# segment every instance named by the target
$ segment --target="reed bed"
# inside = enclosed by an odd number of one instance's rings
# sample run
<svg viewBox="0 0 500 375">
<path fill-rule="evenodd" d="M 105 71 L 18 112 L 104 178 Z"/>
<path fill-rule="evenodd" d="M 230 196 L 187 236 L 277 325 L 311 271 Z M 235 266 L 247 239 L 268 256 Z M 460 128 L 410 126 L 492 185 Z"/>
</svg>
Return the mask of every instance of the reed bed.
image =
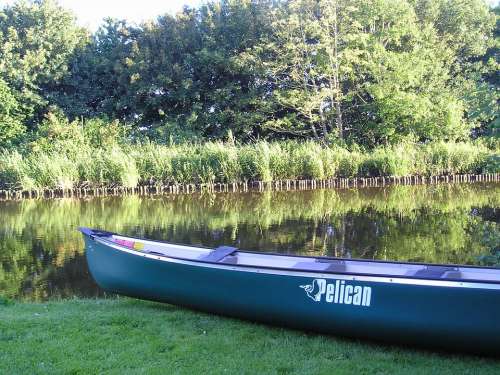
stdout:
<svg viewBox="0 0 500 375">
<path fill-rule="evenodd" d="M 500 151 L 478 143 L 452 143 L 440 142 L 425 144 L 405 144 L 366 151 L 335 146 L 326 147 L 314 142 L 273 142 L 260 141 L 252 144 L 240 145 L 230 142 L 209 142 L 201 144 L 163 145 L 148 142 L 137 144 L 114 144 L 108 147 L 97 148 L 86 144 L 80 144 L 70 147 L 37 150 L 29 152 L 3 151 L 0 156 L 0 190 L 7 191 L 69 190 L 80 189 L 100 189 L 116 191 L 134 191 L 144 186 L 179 187 L 189 190 L 189 186 L 238 185 L 252 186 L 269 184 L 273 181 L 296 185 L 298 181 L 306 181 L 313 188 L 316 181 L 350 180 L 353 185 L 364 181 L 405 182 L 405 178 L 419 182 L 432 181 L 433 176 L 444 176 L 446 181 L 458 179 L 454 175 L 500 174 Z"/>
</svg>

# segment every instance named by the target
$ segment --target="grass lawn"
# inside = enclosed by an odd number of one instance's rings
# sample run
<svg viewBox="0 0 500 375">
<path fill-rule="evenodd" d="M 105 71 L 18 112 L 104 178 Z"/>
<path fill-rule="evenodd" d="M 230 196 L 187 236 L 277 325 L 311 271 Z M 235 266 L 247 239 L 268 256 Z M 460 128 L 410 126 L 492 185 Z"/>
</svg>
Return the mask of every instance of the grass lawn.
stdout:
<svg viewBox="0 0 500 375">
<path fill-rule="evenodd" d="M 273 327 L 195 312 L 174 306 L 123 298 L 114 299 L 57 301 L 45 303 L 22 303 L 0 304 L 0 374 L 46 374 L 50 373 L 73 374 L 105 373 L 118 374 L 222 373 L 235 374 L 408 374 L 500 374 L 500 360 L 455 354 L 446 354 L 344 339 Z"/>
</svg>

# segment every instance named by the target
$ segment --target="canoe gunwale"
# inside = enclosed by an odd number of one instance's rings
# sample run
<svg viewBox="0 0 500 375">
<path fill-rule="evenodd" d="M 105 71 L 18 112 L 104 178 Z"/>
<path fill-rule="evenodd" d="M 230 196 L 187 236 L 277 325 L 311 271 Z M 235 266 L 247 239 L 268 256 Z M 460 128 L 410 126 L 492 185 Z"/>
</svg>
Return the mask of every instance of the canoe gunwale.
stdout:
<svg viewBox="0 0 500 375">
<path fill-rule="evenodd" d="M 262 252 L 247 250 L 241 250 L 237 248 L 236 252 L 250 254 L 276 256 L 300 258 L 308 258 L 320 260 L 335 261 L 352 261 L 370 263 L 393 264 L 430 266 L 435 267 L 454 267 L 475 269 L 479 268 L 488 270 L 499 270 L 499 267 L 487 266 L 466 265 L 449 263 L 436 263 L 412 262 L 385 260 L 376 260 L 357 258 L 348 258 L 324 256 L 312 257 L 307 255 L 291 254 L 285 254 L 273 252 Z M 202 245 L 196 245 L 181 243 L 177 243 L 159 240 L 153 240 L 141 237 L 137 237 L 119 234 L 114 232 L 103 231 L 79 226 L 78 230 L 92 238 L 97 237 L 104 240 L 101 234 L 105 234 L 108 236 L 115 235 L 141 241 L 155 242 L 161 244 L 179 246 L 193 247 L 210 250 L 214 250 L 214 248 Z M 476 282 L 500 283 L 496 281 L 472 280 Z M 169 258 L 187 260 L 193 259 L 169 256 Z M 192 261 L 204 263 L 214 263 L 197 259 Z M 455 281 L 464 281 L 461 279 L 445 279 Z M 275 268 L 279 269 L 279 267 L 266 267 L 262 266 L 262 268 Z M 260 266 L 244 265 L 250 267 L 255 267 L 260 268 Z M 371 274 L 367 273 L 366 275 L 379 276 L 376 274 Z M 112 244 L 116 244 L 111 241 L 106 241 Z M 436 279 L 428 278 L 434 280 L 444 280 L 442 279 Z M 311 270 L 303 270 L 307 272 L 311 272 Z M 353 275 L 346 272 L 345 275 Z M 332 272 L 336 274 L 342 272 Z M 390 276 L 393 277 L 402 277 L 400 276 Z M 418 280 L 422 278 L 414 278 Z M 282 268 L 287 270 L 289 268 Z M 92 233 L 90 235 L 88 231 Z M 410 278 L 410 276 L 404 276 Z M 214 264 L 223 264 L 217 263 Z"/>
<path fill-rule="evenodd" d="M 331 278 L 367 282 L 393 283 L 397 284 L 448 287 L 487 289 L 496 289 L 500 290 L 500 281 L 478 280 L 445 279 L 427 278 L 417 278 L 406 275 L 386 275 L 363 273 L 333 272 L 331 271 L 316 271 L 312 270 L 271 266 L 246 265 L 242 264 L 228 264 L 217 262 L 206 261 L 201 259 L 192 259 L 173 256 L 162 255 L 157 253 L 151 254 L 135 250 L 108 240 L 104 237 L 88 235 L 91 239 L 113 249 L 133 255 L 142 258 L 147 258 L 152 260 L 168 262 L 201 267 L 205 267 L 243 272 L 250 272 L 316 278 Z M 262 253 L 254 252 L 258 254 Z"/>
</svg>

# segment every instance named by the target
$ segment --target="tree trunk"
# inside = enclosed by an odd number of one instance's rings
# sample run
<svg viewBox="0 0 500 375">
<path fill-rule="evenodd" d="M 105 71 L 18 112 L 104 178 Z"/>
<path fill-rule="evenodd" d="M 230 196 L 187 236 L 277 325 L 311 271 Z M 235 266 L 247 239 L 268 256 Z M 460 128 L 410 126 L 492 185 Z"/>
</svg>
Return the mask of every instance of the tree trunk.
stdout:
<svg viewBox="0 0 500 375">
<path fill-rule="evenodd" d="M 336 103 L 336 123 L 339 139 L 343 139 L 344 134 L 343 133 L 343 126 L 342 115 L 341 104 L 339 100 L 337 100 Z"/>
<path fill-rule="evenodd" d="M 332 107 L 335 111 L 335 121 L 338 135 L 339 139 L 343 139 L 343 131 L 342 110 L 341 105 L 342 95 L 341 86 L 339 80 L 339 68 L 338 45 L 338 39 L 339 35 L 338 26 L 338 9 L 337 0 L 333 0 L 332 13 L 333 23 L 332 27 L 333 39 L 333 65 L 331 61 L 331 63 L 333 70 L 333 88 L 334 93 L 331 97 L 331 103 Z"/>
</svg>

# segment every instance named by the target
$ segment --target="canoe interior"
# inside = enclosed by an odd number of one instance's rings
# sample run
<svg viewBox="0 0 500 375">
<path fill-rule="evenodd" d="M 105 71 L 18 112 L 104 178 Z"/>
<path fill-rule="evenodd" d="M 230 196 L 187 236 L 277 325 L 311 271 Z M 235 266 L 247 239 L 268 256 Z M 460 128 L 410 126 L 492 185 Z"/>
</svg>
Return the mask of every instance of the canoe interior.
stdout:
<svg viewBox="0 0 500 375">
<path fill-rule="evenodd" d="M 324 273 L 379 276 L 384 277 L 396 277 L 437 280 L 496 283 L 500 284 L 500 268 L 448 265 L 440 265 L 364 260 L 357 260 L 321 257 L 315 257 L 260 253 L 241 251 L 233 247 L 223 246 L 215 249 L 168 243 L 128 237 L 106 232 L 81 228 L 80 230 L 84 233 L 126 249 L 171 258 L 204 262 L 266 268 L 287 269 L 293 271 L 308 271 Z"/>
</svg>

